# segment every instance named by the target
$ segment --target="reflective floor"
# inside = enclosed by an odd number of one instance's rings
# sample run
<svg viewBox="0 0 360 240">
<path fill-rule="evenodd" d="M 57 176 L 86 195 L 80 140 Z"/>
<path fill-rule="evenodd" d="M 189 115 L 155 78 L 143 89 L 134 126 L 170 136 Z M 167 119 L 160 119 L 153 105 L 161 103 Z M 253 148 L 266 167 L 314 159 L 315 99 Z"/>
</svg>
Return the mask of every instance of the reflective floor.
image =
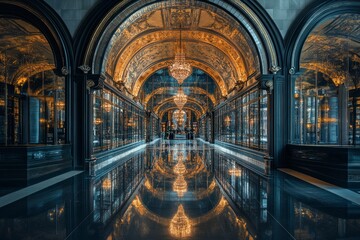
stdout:
<svg viewBox="0 0 360 240">
<path fill-rule="evenodd" d="M 360 206 L 354 203 L 279 171 L 274 171 L 269 177 L 244 167 L 242 161 L 195 140 L 184 141 L 159 141 L 132 155 L 124 162 L 98 173 L 96 177 L 88 177 L 82 173 L 11 204 L 0 208 L 0 239 L 158 239 L 360 239 Z"/>
</svg>

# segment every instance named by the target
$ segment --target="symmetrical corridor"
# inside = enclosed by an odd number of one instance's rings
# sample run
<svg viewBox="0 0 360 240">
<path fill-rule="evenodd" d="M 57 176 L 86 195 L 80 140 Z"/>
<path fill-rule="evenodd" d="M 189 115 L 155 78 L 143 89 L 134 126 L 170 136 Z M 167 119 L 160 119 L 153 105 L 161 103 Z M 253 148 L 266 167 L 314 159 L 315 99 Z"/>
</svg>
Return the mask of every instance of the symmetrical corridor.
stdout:
<svg viewBox="0 0 360 240">
<path fill-rule="evenodd" d="M 360 0 L 62 0 L 0 0 L 0 240 L 25 239 L 82 239 L 147 239 L 210 239 L 279 240 L 288 239 L 321 240 L 360 240 Z"/>
<path fill-rule="evenodd" d="M 80 173 L 45 189 L 34 193 L 21 200 L 0 208 L 0 239 L 165 239 L 314 239 L 360 239 L 360 203 L 359 198 L 350 201 L 281 171 L 274 171 L 266 176 L 258 173 L 256 168 L 251 169 L 244 165 L 244 160 L 223 151 L 215 146 L 199 140 L 158 140 L 129 155 L 124 161 L 107 166 L 107 170 L 103 170 L 94 178 L 86 177 L 85 173 Z M 352 196 L 358 196 L 357 192 L 352 192 Z"/>
</svg>

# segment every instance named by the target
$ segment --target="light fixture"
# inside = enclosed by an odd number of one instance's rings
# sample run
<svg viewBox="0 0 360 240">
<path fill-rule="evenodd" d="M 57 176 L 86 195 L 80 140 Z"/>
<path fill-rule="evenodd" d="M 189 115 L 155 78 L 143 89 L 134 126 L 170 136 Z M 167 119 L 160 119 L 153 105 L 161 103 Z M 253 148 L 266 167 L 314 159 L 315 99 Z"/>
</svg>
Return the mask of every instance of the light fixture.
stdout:
<svg viewBox="0 0 360 240">
<path fill-rule="evenodd" d="M 65 102 L 60 100 L 59 99 L 56 103 L 56 105 L 57 109 L 61 109 L 60 110 L 64 109 L 65 105 Z"/>
<path fill-rule="evenodd" d="M 229 168 L 229 173 L 231 176 L 240 177 L 242 172 L 241 173 L 241 169 L 235 168 L 231 168 L 230 170 Z"/>
<path fill-rule="evenodd" d="M 226 127 L 229 127 L 231 122 L 231 120 L 229 116 L 230 115 L 226 115 L 224 119 L 224 123 Z"/>
<path fill-rule="evenodd" d="M 174 60 L 168 68 L 169 68 L 169 73 L 172 77 L 176 79 L 181 86 L 183 82 L 184 82 L 184 80 L 190 76 L 192 72 L 192 68 L 190 64 L 186 61 L 185 57 L 185 53 L 183 47 L 182 48 L 181 31 L 181 23 L 180 25 L 180 40 L 179 49 L 175 52 L 175 56 Z"/>
<path fill-rule="evenodd" d="M 184 92 L 181 87 L 180 87 L 177 93 L 174 98 L 174 101 L 177 106 L 180 109 L 178 110 L 182 110 L 182 109 L 186 103 L 187 101 L 187 96 Z"/>
<path fill-rule="evenodd" d="M 100 118 L 95 118 L 94 120 L 94 124 L 97 125 L 101 124 L 102 123 L 102 119 Z"/>
<path fill-rule="evenodd" d="M 170 230 L 171 235 L 178 238 L 189 237 L 191 234 L 191 222 L 185 213 L 182 204 L 180 204 L 176 213 L 172 219 L 171 220 L 169 228 Z"/>
<path fill-rule="evenodd" d="M 109 102 L 105 102 L 103 106 L 104 110 L 109 113 L 111 110 L 112 106 Z"/>
<path fill-rule="evenodd" d="M 102 188 L 106 190 L 112 189 L 111 188 L 111 180 L 108 178 L 106 178 L 102 183 Z"/>
</svg>

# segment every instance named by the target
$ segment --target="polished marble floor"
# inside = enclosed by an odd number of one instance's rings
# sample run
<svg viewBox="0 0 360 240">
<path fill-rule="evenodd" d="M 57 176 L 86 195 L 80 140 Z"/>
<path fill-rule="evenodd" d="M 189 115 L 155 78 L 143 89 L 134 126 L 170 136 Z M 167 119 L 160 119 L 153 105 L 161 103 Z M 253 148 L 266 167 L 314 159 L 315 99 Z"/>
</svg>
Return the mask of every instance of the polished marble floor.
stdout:
<svg viewBox="0 0 360 240">
<path fill-rule="evenodd" d="M 167 141 L 163 140 L 148 145 L 129 155 L 126 160 L 96 171 L 96 175 L 92 177 L 73 171 L 56 182 L 44 182 L 31 188 L 0 197 L 0 235 L 0 239 L 147 239 L 318 239 L 360 239 L 360 194 L 354 191 L 339 188 L 333 191 L 333 187 L 318 182 L 314 184 L 312 179 L 285 169 L 264 175 L 258 167 L 249 167 L 249 159 L 241 159 L 216 147 L 194 140 Z M 342 197 L 342 193 L 347 194 L 346 198 Z"/>
</svg>

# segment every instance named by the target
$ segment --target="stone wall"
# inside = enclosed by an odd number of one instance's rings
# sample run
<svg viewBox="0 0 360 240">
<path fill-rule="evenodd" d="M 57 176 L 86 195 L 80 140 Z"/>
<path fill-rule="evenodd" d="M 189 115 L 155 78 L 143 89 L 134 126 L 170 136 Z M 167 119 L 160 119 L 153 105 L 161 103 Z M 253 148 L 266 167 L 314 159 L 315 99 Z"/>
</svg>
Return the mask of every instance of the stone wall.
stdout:
<svg viewBox="0 0 360 240">
<path fill-rule="evenodd" d="M 88 12 L 95 4 L 95 3 L 100 0 L 60 0 L 62 1 L 56 0 L 45 0 L 61 17 L 67 26 L 72 36 L 74 36 L 79 25 Z"/>
<path fill-rule="evenodd" d="M 258 0 L 272 18 L 278 27 L 284 38 L 291 24 L 302 10 L 310 3 L 317 0 Z M 45 0 L 61 17 L 67 26 L 71 34 L 74 35 L 80 23 L 90 9 L 94 6 L 96 2 L 100 1 L 102 0 L 61 0 L 63 1 L 55 0 Z"/>
<path fill-rule="evenodd" d="M 265 9 L 272 18 L 276 24 L 281 34 L 284 38 L 290 26 L 302 10 L 311 3 L 317 0 L 257 0 Z"/>
</svg>

